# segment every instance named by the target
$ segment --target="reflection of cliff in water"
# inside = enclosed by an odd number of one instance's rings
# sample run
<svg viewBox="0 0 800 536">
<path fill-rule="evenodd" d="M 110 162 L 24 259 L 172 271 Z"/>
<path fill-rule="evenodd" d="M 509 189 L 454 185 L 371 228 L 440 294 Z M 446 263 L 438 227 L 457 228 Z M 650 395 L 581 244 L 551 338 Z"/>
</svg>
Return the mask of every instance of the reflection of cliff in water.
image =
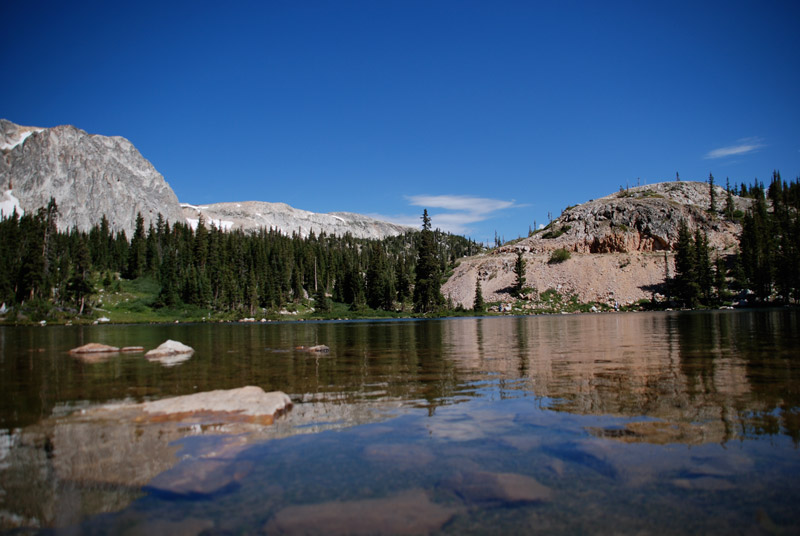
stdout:
<svg viewBox="0 0 800 536">
<path fill-rule="evenodd" d="M 795 362 L 798 342 L 796 311 L 767 311 L 748 314 L 727 313 L 629 314 L 467 319 L 444 324 L 443 350 L 452 356 L 462 377 L 479 371 L 502 378 L 527 378 L 535 396 L 552 399 L 551 408 L 578 414 L 655 418 L 675 425 L 675 433 L 666 435 L 659 429 L 657 441 L 668 439 L 687 443 L 725 441 L 743 435 L 784 433 L 799 441 L 800 363 Z"/>
</svg>

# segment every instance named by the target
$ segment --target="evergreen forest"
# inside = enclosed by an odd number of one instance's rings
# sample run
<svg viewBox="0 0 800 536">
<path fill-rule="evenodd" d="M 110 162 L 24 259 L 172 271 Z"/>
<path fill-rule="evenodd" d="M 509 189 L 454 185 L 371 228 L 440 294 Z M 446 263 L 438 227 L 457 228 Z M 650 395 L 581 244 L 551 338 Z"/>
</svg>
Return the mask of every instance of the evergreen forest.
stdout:
<svg viewBox="0 0 800 536">
<path fill-rule="evenodd" d="M 53 199 L 46 208 L 20 217 L 15 213 L 0 222 L 0 302 L 10 314 L 7 321 L 48 319 L 86 314 L 94 307 L 100 310 L 101 298 L 126 289 L 149 291 L 153 299 L 132 300 L 131 307 L 174 312 L 178 309 L 221 313 L 226 318 L 252 317 L 313 307 L 322 316 L 334 309 L 352 316 L 367 312 L 435 313 L 447 307 L 438 288 L 457 258 L 478 253 L 485 249 L 473 240 L 431 229 L 427 211 L 423 217 L 423 230 L 378 240 L 357 239 L 350 235 L 339 237 L 331 235 L 287 236 L 275 230 L 262 229 L 257 232 L 223 231 L 200 220 L 195 229 L 184 223 L 169 224 L 160 215 L 156 223 L 146 228 L 141 214 L 137 218 L 135 232 L 130 239 L 122 232 L 112 232 L 105 217 L 87 233 L 77 229 L 62 233 L 57 229 L 58 207 Z"/>
<path fill-rule="evenodd" d="M 800 299 L 800 178 L 788 183 L 781 179 L 780 173 L 776 171 L 768 188 L 756 180 L 752 185 L 742 184 L 737 192 L 740 197 L 752 199 L 752 206 L 745 214 L 735 210 L 730 186 L 726 187 L 727 199 L 720 206 L 712 194 L 708 210 L 713 216 L 740 221 L 742 226 L 738 254 L 725 257 L 715 253 L 709 247 L 707 235 L 699 228 L 692 233 L 685 222 L 681 222 L 675 253 L 675 275 L 669 283 L 674 297 L 680 305 L 690 308 L 722 305 L 730 302 L 734 295 L 741 295 L 743 301 L 750 306 L 797 303 Z M 714 178 L 709 176 L 710 192 L 713 192 Z"/>
</svg>

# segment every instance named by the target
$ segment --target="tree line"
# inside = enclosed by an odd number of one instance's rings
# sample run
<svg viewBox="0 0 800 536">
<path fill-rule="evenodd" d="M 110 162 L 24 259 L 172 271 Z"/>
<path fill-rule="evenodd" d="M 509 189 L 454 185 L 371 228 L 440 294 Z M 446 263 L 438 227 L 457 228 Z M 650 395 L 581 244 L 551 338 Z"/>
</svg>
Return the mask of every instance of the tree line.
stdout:
<svg viewBox="0 0 800 536">
<path fill-rule="evenodd" d="M 76 229 L 58 231 L 58 206 L 52 199 L 46 208 L 20 217 L 16 212 L 0 222 L 0 302 L 8 306 L 55 307 L 80 314 L 87 310 L 89 297 L 101 288 L 112 288 L 119 277 L 131 280 L 145 277 L 156 280 L 161 288 L 153 306 L 173 307 L 185 304 L 221 311 L 233 311 L 252 315 L 261 310 L 275 310 L 313 297 L 315 309 L 326 311 L 333 301 L 347 304 L 351 309 L 412 310 L 423 313 L 438 311 L 446 305 L 439 289 L 445 275 L 459 257 L 478 253 L 484 248 L 471 239 L 432 229 L 426 210 L 423 215 L 422 230 L 377 240 L 312 233 L 305 237 L 295 233 L 288 235 L 265 227 L 255 232 L 225 231 L 200 219 L 194 228 L 183 222 L 171 224 L 160 216 L 146 228 L 142 214 L 137 215 L 134 234 L 129 240 L 124 231 L 113 233 L 105 216 L 87 232 Z"/>
<path fill-rule="evenodd" d="M 738 189 L 726 186 L 726 200 L 723 207 L 717 207 L 715 196 L 711 195 L 708 210 L 712 216 L 741 222 L 738 254 L 723 256 L 717 253 L 713 258 L 706 233 L 699 228 L 692 234 L 685 222 L 681 222 L 675 253 L 675 275 L 669 283 L 675 299 L 685 307 L 714 306 L 730 301 L 732 291 L 745 292 L 751 304 L 782 303 L 797 303 L 800 299 L 800 178 L 790 182 L 782 180 L 779 172 L 775 171 L 768 189 L 758 180 L 749 185 L 742 183 Z M 735 209 L 732 197 L 735 193 L 752 201 L 752 207 L 744 212 Z M 709 175 L 710 194 L 714 192 L 714 177 Z"/>
</svg>

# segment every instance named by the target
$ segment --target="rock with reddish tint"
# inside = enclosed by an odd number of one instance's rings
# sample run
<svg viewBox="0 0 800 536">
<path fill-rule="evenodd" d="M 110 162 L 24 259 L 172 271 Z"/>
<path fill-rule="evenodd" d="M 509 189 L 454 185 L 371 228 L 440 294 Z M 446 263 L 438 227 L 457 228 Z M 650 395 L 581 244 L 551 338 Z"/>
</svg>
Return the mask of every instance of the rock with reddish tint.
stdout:
<svg viewBox="0 0 800 536">
<path fill-rule="evenodd" d="M 142 352 L 144 351 L 144 347 L 140 346 L 127 346 L 120 349 L 120 352 L 129 353 Z"/>
<path fill-rule="evenodd" d="M 148 351 L 144 356 L 148 358 L 161 358 L 178 355 L 186 354 L 190 355 L 194 353 L 194 349 L 180 342 L 171 340 L 167 340 L 155 349 Z"/>
<path fill-rule="evenodd" d="M 551 495 L 551 490 L 531 477 L 513 473 L 496 473 L 480 471 L 460 474 L 448 480 L 445 484 L 469 503 L 530 503 L 541 502 L 549 500 Z"/>
<path fill-rule="evenodd" d="M 119 352 L 120 348 L 116 347 L 98 343 L 88 343 L 88 344 L 72 349 L 68 352 L 71 354 L 84 354 L 107 353 L 114 353 Z"/>
<path fill-rule="evenodd" d="M 459 510 L 440 505 L 431 501 L 426 492 L 422 490 L 409 490 L 396 495 L 383 498 L 348 501 L 333 501 L 324 503 L 289 506 L 278 512 L 264 527 L 267 534 L 285 533 L 296 534 L 353 535 L 410 534 L 427 534 L 439 531 Z"/>
</svg>

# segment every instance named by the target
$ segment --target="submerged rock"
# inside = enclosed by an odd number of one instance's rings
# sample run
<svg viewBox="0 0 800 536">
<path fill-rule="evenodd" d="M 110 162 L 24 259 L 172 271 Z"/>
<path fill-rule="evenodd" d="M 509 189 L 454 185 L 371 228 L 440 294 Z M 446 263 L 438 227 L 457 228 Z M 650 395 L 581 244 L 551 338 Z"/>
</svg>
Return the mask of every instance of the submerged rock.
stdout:
<svg viewBox="0 0 800 536">
<path fill-rule="evenodd" d="M 190 355 L 194 353 L 194 349 L 184 344 L 177 341 L 167 340 L 155 349 L 148 351 L 144 356 L 148 358 L 160 358 L 182 354 L 188 354 Z"/>
<path fill-rule="evenodd" d="M 170 470 L 160 474 L 150 481 L 144 489 L 161 493 L 186 497 L 210 495 L 228 490 L 236 485 L 249 474 L 254 464 L 249 461 L 239 461 L 207 459 L 189 460 L 180 463 Z"/>
<path fill-rule="evenodd" d="M 265 533 L 276 533 L 343 535 L 406 534 L 426 534 L 440 530 L 459 510 L 440 505 L 431 501 L 422 489 L 406 491 L 390 497 L 349 501 L 333 501 L 324 503 L 290 506 L 278 512 L 265 526 Z"/>
<path fill-rule="evenodd" d="M 118 347 L 97 343 L 88 343 L 88 344 L 72 349 L 68 352 L 71 354 L 83 354 L 106 353 L 115 353 L 121 351 Z"/>
<path fill-rule="evenodd" d="M 469 503 L 524 503 L 541 502 L 549 500 L 551 495 L 551 490 L 533 478 L 525 475 L 513 473 L 496 473 L 479 471 L 456 475 L 445 483 Z"/>
</svg>

